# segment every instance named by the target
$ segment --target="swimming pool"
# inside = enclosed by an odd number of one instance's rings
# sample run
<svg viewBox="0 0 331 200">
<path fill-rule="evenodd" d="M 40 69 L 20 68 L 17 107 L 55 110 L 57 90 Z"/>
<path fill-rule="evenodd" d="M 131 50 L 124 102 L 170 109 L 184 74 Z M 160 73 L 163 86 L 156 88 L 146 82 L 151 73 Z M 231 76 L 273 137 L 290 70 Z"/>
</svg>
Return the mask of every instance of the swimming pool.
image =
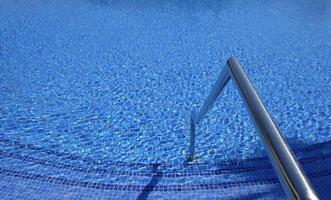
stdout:
<svg viewBox="0 0 331 200">
<path fill-rule="evenodd" d="M 228 86 L 211 111 L 197 129 L 197 162 L 189 165 L 184 163 L 188 154 L 190 112 L 200 107 L 229 57 L 237 55 L 266 106 L 274 118 L 314 185 L 321 198 L 329 196 L 328 185 L 331 181 L 331 130 L 331 79 L 331 3 L 327 1 L 213 1 L 121 1 L 93 0 L 47 1 L 43 0 L 17 1 L 1 0 L 0 5 L 0 128 L 0 196 L 6 199 L 101 199 L 118 198 L 131 199 L 162 198 L 166 199 L 271 198 L 278 199 L 284 195 L 264 151 L 263 146 L 232 83 Z"/>
</svg>

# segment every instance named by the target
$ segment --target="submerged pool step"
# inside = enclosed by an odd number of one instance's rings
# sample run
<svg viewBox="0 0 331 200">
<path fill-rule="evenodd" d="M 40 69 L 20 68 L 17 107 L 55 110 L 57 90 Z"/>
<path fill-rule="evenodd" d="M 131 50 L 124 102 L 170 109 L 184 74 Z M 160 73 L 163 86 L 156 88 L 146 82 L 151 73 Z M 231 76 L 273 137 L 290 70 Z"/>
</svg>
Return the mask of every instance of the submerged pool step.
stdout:
<svg viewBox="0 0 331 200">
<path fill-rule="evenodd" d="M 228 174 L 214 175 L 204 176 L 206 175 L 184 176 L 175 177 L 177 176 L 166 177 L 162 175 L 162 173 L 157 171 L 157 166 L 153 170 L 151 176 L 129 176 L 125 175 L 121 176 L 109 176 L 105 174 L 91 173 L 85 173 L 74 171 L 67 169 L 66 170 L 34 163 L 33 162 L 20 160 L 12 157 L 6 157 L 2 154 L 0 161 L 1 166 L 0 173 L 3 176 L 19 179 L 15 181 L 16 183 L 30 181 L 34 182 L 29 184 L 40 184 L 37 182 L 47 182 L 46 186 L 51 183 L 58 185 L 77 187 L 80 189 L 95 189 L 105 193 L 117 191 L 124 192 L 128 195 L 135 195 L 137 196 L 144 191 L 146 193 L 153 193 L 152 196 L 160 192 L 164 192 L 171 196 L 175 192 L 180 192 L 197 195 L 197 191 L 208 194 L 207 190 L 226 190 L 230 189 L 234 190 L 239 187 L 252 187 L 257 186 L 266 190 L 272 190 L 269 188 L 275 188 L 274 183 L 277 183 L 277 179 L 269 178 L 265 177 L 268 173 L 264 174 L 265 171 L 249 175 L 252 179 L 247 181 L 248 175 L 243 173 L 230 175 Z M 263 180 L 256 180 L 260 176 L 264 176 Z"/>
<path fill-rule="evenodd" d="M 277 196 L 278 199 L 284 197 L 276 178 L 266 179 L 259 176 L 259 180 L 246 179 L 241 181 L 237 180 L 233 180 L 229 182 L 214 182 L 210 178 L 209 183 L 197 184 L 182 184 L 164 185 L 164 180 L 171 180 L 164 177 L 158 177 L 157 172 L 143 185 L 137 185 L 129 181 L 122 185 L 117 182 L 113 184 L 98 182 L 89 182 L 85 180 L 81 180 L 73 179 L 69 180 L 64 178 L 59 174 L 52 176 L 47 176 L 44 174 L 36 174 L 37 172 L 35 168 L 28 172 L 20 171 L 20 172 L 7 169 L 0 169 L 1 178 L 0 185 L 4 183 L 5 180 L 10 180 L 13 185 L 17 185 L 16 189 L 23 185 L 27 185 L 34 188 L 36 193 L 44 191 L 45 188 L 51 188 L 57 191 L 57 195 L 64 195 L 68 192 L 68 188 L 71 191 L 81 192 L 87 190 L 93 190 L 100 195 L 111 198 L 117 198 L 119 195 L 126 198 L 132 197 L 147 196 L 151 198 L 157 198 L 160 194 L 165 195 L 171 199 L 177 199 L 174 197 L 181 197 L 186 198 L 191 197 L 203 199 L 209 199 L 213 197 L 221 198 L 233 198 L 262 197 L 264 198 Z M 322 175 L 328 173 L 324 171 L 324 172 L 315 173 L 314 176 L 320 175 L 312 179 L 315 182 L 321 183 L 322 180 L 325 183 L 317 185 L 323 188 L 326 182 L 330 182 L 331 178 L 325 179 L 321 179 Z M 26 187 L 24 187 L 19 189 L 24 191 Z M 10 160 L 6 160 L 6 162 L 11 162 Z M 176 181 L 176 179 L 172 179 L 172 181 Z M 44 169 L 47 171 L 51 169 Z M 331 173 L 329 172 L 329 178 Z"/>
<path fill-rule="evenodd" d="M 183 197 L 196 197 L 202 194 L 206 197 L 234 197 L 243 198 L 248 196 L 261 195 L 268 196 L 276 193 L 278 197 L 285 197 L 274 172 L 267 158 L 264 157 L 235 162 L 236 161 L 229 161 L 221 163 L 211 163 L 188 165 L 180 165 L 175 168 L 172 166 L 153 164 L 140 166 L 130 164 L 126 165 L 122 163 L 118 166 L 112 165 L 108 168 L 103 168 L 104 165 L 86 165 L 85 160 L 75 159 L 71 159 L 61 154 L 53 155 L 43 152 L 38 152 L 37 149 L 12 147 L 14 146 L 1 140 L 0 163 L 1 166 L 0 175 L 8 179 L 15 179 L 16 183 L 25 182 L 35 186 L 37 192 L 43 187 L 49 187 L 44 185 L 55 184 L 54 188 L 62 188 L 66 186 L 74 187 L 76 191 L 91 189 L 99 191 L 97 192 L 106 196 L 121 195 L 124 197 L 138 197 L 143 194 L 156 199 L 158 195 L 163 194 L 170 198 L 174 193 L 179 194 Z M 329 181 L 331 174 L 331 161 L 330 142 L 311 146 L 297 152 L 297 154 L 307 155 L 300 158 L 300 162 L 307 172 L 308 176 L 313 178 L 313 183 L 320 180 Z M 316 190 L 323 195 L 324 190 L 323 185 L 319 185 Z"/>
<path fill-rule="evenodd" d="M 43 155 L 39 152 L 31 152 L 31 149 L 21 149 L 19 152 L 17 148 L 14 148 L 3 146 L 5 150 L 0 150 L 0 155 L 4 158 L 9 158 L 17 160 L 17 162 L 26 162 L 42 166 L 72 171 L 79 173 L 86 173 L 119 176 L 136 176 L 149 177 L 154 176 L 156 164 L 152 165 L 140 165 L 142 166 L 131 165 L 113 166 L 109 164 L 110 168 L 103 168 L 103 165 L 87 165 L 81 160 L 77 159 L 71 160 L 56 156 L 50 156 L 49 154 Z M 245 173 L 258 173 L 262 171 L 268 171 L 271 169 L 271 165 L 267 159 L 262 157 L 258 159 L 247 160 L 235 163 L 231 162 L 209 164 L 205 164 L 183 165 L 179 166 L 180 170 L 165 165 L 157 165 L 157 176 L 167 178 L 178 178 L 208 176 L 220 176 L 222 175 L 226 176 Z M 329 159 L 331 155 L 324 149 L 316 149 L 315 152 L 319 156 L 313 156 L 314 152 L 312 152 L 310 157 L 301 158 L 300 162 L 304 164 L 308 164 Z M 327 149 L 329 147 L 324 145 Z"/>
<path fill-rule="evenodd" d="M 131 195 L 137 197 L 142 194 L 147 194 L 151 197 L 155 197 L 161 193 L 168 197 L 172 196 L 174 192 L 179 193 L 184 197 L 193 197 L 201 193 L 206 197 L 221 196 L 228 197 L 232 196 L 243 197 L 242 195 L 257 195 L 256 190 L 263 191 L 262 193 L 267 196 L 275 193 L 279 196 L 284 196 L 277 178 L 267 157 L 254 158 L 245 160 L 230 160 L 225 162 L 213 163 L 203 163 L 172 165 L 129 163 L 102 161 L 73 154 L 66 152 L 56 151 L 37 146 L 30 144 L 23 144 L 18 141 L 14 141 L 4 137 L 0 137 L 0 175 L 8 178 L 5 179 L 14 179 L 18 182 L 25 182 L 34 181 L 31 185 L 36 184 L 36 188 L 43 187 L 40 183 L 57 184 L 53 187 L 70 186 L 74 187 L 78 190 L 94 189 L 106 195 L 113 195 L 114 190 L 124 196 Z M 314 178 L 313 182 L 321 180 L 329 181 L 331 174 L 331 141 L 309 146 L 295 151 L 301 163 L 309 176 Z M 318 187 L 317 191 L 323 194 L 323 187 Z M 248 190 L 242 194 L 241 190 Z"/>
</svg>

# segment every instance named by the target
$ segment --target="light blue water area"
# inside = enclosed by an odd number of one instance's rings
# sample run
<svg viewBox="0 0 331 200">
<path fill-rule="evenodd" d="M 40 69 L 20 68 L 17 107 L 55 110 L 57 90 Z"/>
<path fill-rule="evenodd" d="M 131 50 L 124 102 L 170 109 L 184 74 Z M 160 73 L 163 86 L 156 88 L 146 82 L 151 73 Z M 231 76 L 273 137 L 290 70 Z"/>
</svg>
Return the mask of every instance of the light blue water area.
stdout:
<svg viewBox="0 0 331 200">
<path fill-rule="evenodd" d="M 189 129 L 189 114 L 202 104 L 228 58 L 233 55 L 239 58 L 265 104 L 293 148 L 331 140 L 331 2 L 323 0 L 237 1 L 143 1 L 67 0 L 50 1 L 44 0 L 16 1 L 0 0 L 0 137 L 7 140 L 94 160 L 118 162 L 182 164 L 188 153 Z M 231 82 L 212 110 L 198 127 L 197 146 L 198 162 L 215 162 L 231 159 L 242 159 L 264 155 L 263 147 L 250 121 L 246 109 Z M 37 156 L 36 150 L 30 154 Z M 0 146 L 4 152 L 7 147 Z"/>
</svg>

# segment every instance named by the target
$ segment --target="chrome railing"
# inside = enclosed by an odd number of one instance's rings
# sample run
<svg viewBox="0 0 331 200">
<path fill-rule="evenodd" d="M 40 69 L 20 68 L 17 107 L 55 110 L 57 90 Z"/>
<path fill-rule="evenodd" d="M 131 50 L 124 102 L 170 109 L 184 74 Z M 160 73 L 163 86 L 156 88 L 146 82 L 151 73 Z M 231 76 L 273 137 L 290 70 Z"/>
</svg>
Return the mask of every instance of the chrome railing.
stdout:
<svg viewBox="0 0 331 200">
<path fill-rule="evenodd" d="M 195 127 L 201 120 L 213 105 L 223 89 L 231 78 L 233 79 L 236 86 L 249 111 L 251 118 L 254 123 L 256 128 L 260 134 L 260 136 L 268 153 L 268 156 L 271 161 L 283 188 L 288 197 L 294 199 L 318 199 L 317 195 L 301 167 L 284 138 L 263 104 L 253 86 L 247 76 L 238 60 L 234 58 L 230 58 L 227 62 L 225 69 L 222 72 L 212 90 L 200 110 L 196 114 L 192 112 L 191 119 L 190 151 L 189 160 L 192 161 L 195 159 Z"/>
</svg>

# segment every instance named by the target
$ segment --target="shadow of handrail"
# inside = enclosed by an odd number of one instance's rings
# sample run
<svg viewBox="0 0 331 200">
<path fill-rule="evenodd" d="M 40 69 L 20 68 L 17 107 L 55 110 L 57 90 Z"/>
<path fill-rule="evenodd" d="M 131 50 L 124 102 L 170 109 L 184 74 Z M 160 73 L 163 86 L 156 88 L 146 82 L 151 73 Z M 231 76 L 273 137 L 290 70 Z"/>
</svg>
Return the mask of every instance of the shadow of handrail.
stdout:
<svg viewBox="0 0 331 200">
<path fill-rule="evenodd" d="M 154 188 L 162 178 L 161 173 L 162 172 L 158 172 L 158 167 L 161 165 L 159 164 L 153 164 L 152 169 L 153 176 L 152 176 L 150 181 L 144 188 L 141 192 L 139 196 L 138 195 L 137 200 L 146 200 L 149 195 L 153 190 Z"/>
</svg>

